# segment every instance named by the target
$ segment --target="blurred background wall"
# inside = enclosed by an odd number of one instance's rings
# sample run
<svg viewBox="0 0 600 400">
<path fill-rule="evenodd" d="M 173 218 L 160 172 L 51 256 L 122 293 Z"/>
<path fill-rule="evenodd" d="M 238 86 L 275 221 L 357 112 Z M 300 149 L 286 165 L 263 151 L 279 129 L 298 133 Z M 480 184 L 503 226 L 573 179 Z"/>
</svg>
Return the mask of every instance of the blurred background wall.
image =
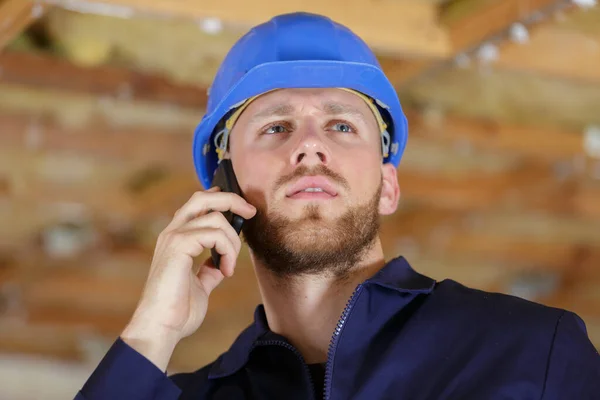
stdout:
<svg viewBox="0 0 600 400">
<path fill-rule="evenodd" d="M 157 236 L 180 205 L 200 186 L 192 168 L 191 135 L 205 108 L 207 90 L 218 65 L 233 42 L 251 26 L 284 11 L 305 10 L 327 14 L 361 34 L 376 51 L 406 110 L 410 125 L 409 143 L 398 174 L 403 196 L 399 212 L 383 221 L 382 235 L 388 257 L 403 254 L 418 271 L 438 279 L 450 278 L 480 289 L 503 292 L 574 311 L 584 318 L 595 346 L 600 346 L 600 11 L 595 0 L 395 0 L 249 1 L 57 0 L 50 1 L 0 0 L 0 400 L 71 399 L 130 318 L 144 283 Z M 169 372 L 193 370 L 215 359 L 250 320 L 259 298 L 252 268 L 244 251 L 235 277 L 214 291 L 206 321 L 198 332 L 178 345 Z"/>
</svg>

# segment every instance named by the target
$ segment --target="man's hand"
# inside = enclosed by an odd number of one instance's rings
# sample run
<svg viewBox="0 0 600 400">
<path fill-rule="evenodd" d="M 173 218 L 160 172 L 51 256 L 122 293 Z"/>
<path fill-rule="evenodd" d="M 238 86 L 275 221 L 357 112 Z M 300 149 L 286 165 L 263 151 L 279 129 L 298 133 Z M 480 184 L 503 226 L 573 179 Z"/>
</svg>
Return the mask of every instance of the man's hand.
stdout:
<svg viewBox="0 0 600 400">
<path fill-rule="evenodd" d="M 131 320 L 121 335 L 122 339 L 164 371 L 176 345 L 181 339 L 192 334 L 200 327 L 206 315 L 209 295 L 224 278 L 233 276 L 238 255 L 241 248 L 241 240 L 233 228 L 227 221 L 220 211 L 230 211 L 247 219 L 253 218 L 257 210 L 241 197 L 232 193 L 220 192 L 219 188 L 212 188 L 206 191 L 194 193 L 188 202 L 179 209 L 170 223 L 159 235 L 148 277 L 140 300 Z M 209 248 L 215 248 L 221 255 L 220 271 L 215 268 L 210 257 L 200 267 L 196 274 L 193 270 L 193 259 Z"/>
</svg>

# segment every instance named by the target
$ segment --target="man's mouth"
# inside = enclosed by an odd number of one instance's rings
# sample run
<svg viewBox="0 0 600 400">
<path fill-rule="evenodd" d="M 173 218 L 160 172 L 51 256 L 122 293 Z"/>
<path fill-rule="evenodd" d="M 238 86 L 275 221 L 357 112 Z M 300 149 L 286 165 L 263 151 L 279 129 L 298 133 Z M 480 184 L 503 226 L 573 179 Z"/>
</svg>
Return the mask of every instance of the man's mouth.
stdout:
<svg viewBox="0 0 600 400">
<path fill-rule="evenodd" d="M 320 176 L 308 176 L 300 179 L 288 188 L 286 192 L 286 197 L 294 199 L 330 199 L 337 196 L 337 191 L 332 183 L 327 178 Z"/>
<path fill-rule="evenodd" d="M 297 192 L 287 198 L 296 199 L 330 199 L 336 197 L 326 192 L 320 188 L 308 188 L 301 191 Z"/>
</svg>

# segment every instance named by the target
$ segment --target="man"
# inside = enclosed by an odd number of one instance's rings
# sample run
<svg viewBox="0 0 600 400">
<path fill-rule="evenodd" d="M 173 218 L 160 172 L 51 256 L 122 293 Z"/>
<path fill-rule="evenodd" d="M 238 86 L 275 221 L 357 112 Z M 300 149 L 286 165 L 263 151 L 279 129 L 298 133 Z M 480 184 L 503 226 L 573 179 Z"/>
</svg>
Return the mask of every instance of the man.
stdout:
<svg viewBox="0 0 600 400">
<path fill-rule="evenodd" d="M 279 16 L 255 28 L 236 43 L 224 61 L 210 90 L 207 112 L 196 131 L 193 156 L 203 186 L 209 189 L 215 168 L 223 158 L 231 160 L 244 197 L 215 188 L 194 194 L 159 236 L 145 289 L 132 319 L 76 397 L 81 400 L 122 399 L 400 399 L 600 399 L 600 357 L 588 338 L 582 320 L 572 313 L 507 296 L 472 290 L 448 279 L 439 283 L 414 271 L 403 257 L 386 262 L 378 235 L 379 217 L 396 211 L 400 194 L 395 171 L 406 143 L 407 124 L 395 92 L 368 47 L 348 29 L 320 16 L 301 13 Z M 263 304 L 256 308 L 255 320 L 217 360 L 195 372 L 166 377 L 165 370 L 177 342 L 196 331 L 205 317 L 210 292 L 226 277 L 232 278 L 242 241 L 221 212 L 230 211 L 246 219 L 243 231 L 257 276 Z M 220 270 L 207 260 L 197 273 L 192 272 L 193 258 L 209 247 L 222 255 Z"/>
</svg>

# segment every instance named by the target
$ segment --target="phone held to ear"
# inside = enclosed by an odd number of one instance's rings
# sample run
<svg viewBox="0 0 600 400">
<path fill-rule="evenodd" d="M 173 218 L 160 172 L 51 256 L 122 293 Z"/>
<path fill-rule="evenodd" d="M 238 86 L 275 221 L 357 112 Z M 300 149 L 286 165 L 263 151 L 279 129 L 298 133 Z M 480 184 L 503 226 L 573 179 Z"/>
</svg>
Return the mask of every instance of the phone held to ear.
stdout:
<svg viewBox="0 0 600 400">
<path fill-rule="evenodd" d="M 231 192 L 242 196 L 241 191 L 234 172 L 231 160 L 227 159 L 222 159 L 215 172 L 211 186 L 211 187 L 218 186 L 222 192 Z M 229 211 L 222 213 L 232 226 L 239 236 L 244 222 L 242 217 Z M 214 266 L 218 269 L 220 268 L 220 262 L 221 256 L 213 247 L 211 250 L 211 254 Z"/>
</svg>

